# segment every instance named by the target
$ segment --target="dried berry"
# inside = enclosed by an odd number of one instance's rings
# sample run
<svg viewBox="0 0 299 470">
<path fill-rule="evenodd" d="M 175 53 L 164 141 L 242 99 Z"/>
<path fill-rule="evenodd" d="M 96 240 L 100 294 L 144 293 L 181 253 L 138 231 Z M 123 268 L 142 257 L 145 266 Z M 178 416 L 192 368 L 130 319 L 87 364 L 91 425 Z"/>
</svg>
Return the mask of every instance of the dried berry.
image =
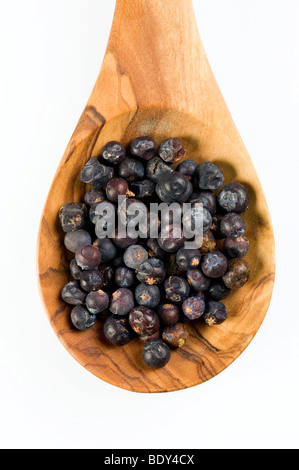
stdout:
<svg viewBox="0 0 299 470">
<path fill-rule="evenodd" d="M 77 329 L 81 331 L 84 331 L 92 327 L 96 322 L 97 317 L 89 312 L 87 308 L 81 305 L 75 306 L 71 313 L 71 319 L 72 323 L 75 327 Z"/>
<path fill-rule="evenodd" d="M 180 323 L 176 323 L 175 325 L 172 325 L 165 328 L 162 335 L 163 340 L 171 346 L 171 347 L 176 348 L 181 348 L 185 344 L 189 334 L 184 324 Z"/>
<path fill-rule="evenodd" d="M 70 263 L 70 271 L 72 276 L 74 280 L 80 280 L 81 274 L 82 276 L 83 271 L 78 265 L 75 258 L 73 258 Z"/>
<path fill-rule="evenodd" d="M 151 368 L 156 369 L 164 367 L 170 360 L 171 354 L 169 347 L 164 343 L 158 340 L 150 341 L 144 346 L 142 354 L 145 364 Z"/>
<path fill-rule="evenodd" d="M 176 261 L 179 267 L 185 271 L 192 269 L 198 268 L 199 265 L 200 267 L 201 255 L 198 249 L 188 249 L 182 248 L 177 252 L 176 257 Z"/>
<path fill-rule="evenodd" d="M 85 193 L 84 197 L 84 201 L 88 206 L 92 206 L 95 204 L 97 204 L 104 201 L 105 199 L 105 197 L 104 192 L 95 188 L 93 188 L 91 189 Z"/>
<path fill-rule="evenodd" d="M 242 184 L 238 183 L 231 183 L 225 186 L 224 186 L 220 193 L 218 197 L 218 202 L 220 207 L 227 212 L 233 212 L 239 214 L 244 212 L 248 209 L 250 201 L 249 194 L 247 190 Z"/>
<path fill-rule="evenodd" d="M 165 280 L 166 275 L 166 271 L 165 266 L 162 260 L 154 258 L 148 260 L 138 267 L 136 273 L 137 278 L 141 283 L 145 283 L 149 285 L 160 284 Z"/>
<path fill-rule="evenodd" d="M 143 336 L 151 336 L 159 330 L 160 326 L 160 322 L 159 318 L 155 312 L 147 307 L 143 306 L 139 306 L 131 310 L 129 316 L 129 323 L 132 328 L 138 335 Z"/>
<path fill-rule="evenodd" d="M 149 251 L 149 257 L 152 258 L 159 258 L 163 259 L 165 257 L 165 253 L 163 249 L 160 246 L 157 240 L 158 239 L 153 238 L 152 239 L 148 239 L 146 242 L 146 245 Z"/>
<path fill-rule="evenodd" d="M 215 239 L 212 231 L 209 231 L 204 234 L 201 240 L 201 245 L 200 250 L 199 248 L 201 254 L 206 254 L 211 252 L 215 250 L 217 246 L 217 243 Z"/>
<path fill-rule="evenodd" d="M 155 141 L 150 137 L 145 136 L 147 137 L 139 137 L 133 140 L 130 144 L 130 152 L 132 156 L 136 156 L 145 160 L 149 160 L 156 155 L 158 148 L 158 147 Z"/>
<path fill-rule="evenodd" d="M 187 279 L 190 286 L 197 292 L 204 291 L 208 289 L 210 285 L 210 279 L 204 275 L 201 269 L 193 269 L 187 271 Z"/>
<path fill-rule="evenodd" d="M 250 277 L 250 268 L 248 262 L 243 259 L 233 259 L 229 261 L 228 266 L 227 272 L 223 276 L 223 280 L 226 286 L 230 289 L 237 289 L 243 287 L 248 281 Z"/>
<path fill-rule="evenodd" d="M 221 222 L 223 218 L 223 215 L 219 214 L 215 214 L 212 219 L 212 223 L 211 230 L 212 231 L 215 238 L 215 239 L 220 240 L 224 239 L 226 236 L 222 233 L 221 228 Z"/>
<path fill-rule="evenodd" d="M 246 224 L 244 220 L 239 214 L 234 213 L 230 213 L 226 215 L 225 215 L 221 221 L 221 232 L 227 237 L 239 237 L 243 236 L 246 231 Z"/>
<path fill-rule="evenodd" d="M 204 314 L 205 308 L 205 303 L 200 297 L 196 296 L 197 297 L 191 297 L 185 300 L 182 305 L 182 309 L 185 316 L 190 320 L 195 320 L 199 318 Z"/>
<path fill-rule="evenodd" d="M 242 237 L 232 238 L 227 238 L 224 242 L 223 248 L 230 258 L 242 258 L 246 256 L 249 250 L 249 243 L 248 239 L 244 236 L 240 236 Z"/>
<path fill-rule="evenodd" d="M 227 318 L 227 310 L 224 304 L 218 301 L 209 301 L 206 305 L 206 309 L 204 315 L 204 317 L 205 323 L 211 326 L 214 325 L 219 325 L 223 323 Z"/>
<path fill-rule="evenodd" d="M 227 270 L 228 261 L 225 255 L 219 250 L 214 250 L 216 251 L 204 255 L 201 266 L 203 272 L 207 277 L 214 278 L 218 278 L 224 275 Z"/>
<path fill-rule="evenodd" d="M 91 292 L 87 295 L 86 300 L 86 305 L 90 313 L 94 314 L 98 314 L 104 311 L 108 308 L 110 300 L 109 295 L 105 292 L 101 290 Z"/>
<path fill-rule="evenodd" d="M 168 175 L 158 182 L 156 188 L 156 192 L 159 198 L 164 202 L 170 204 L 174 202 L 182 203 L 187 202 L 191 195 L 193 191 L 193 187 L 191 183 L 187 177 L 178 172 L 173 172 Z"/>
<path fill-rule="evenodd" d="M 102 189 L 109 181 L 114 175 L 114 169 L 105 165 L 101 164 L 96 157 L 92 157 L 86 164 L 81 172 L 80 176 L 80 180 L 86 184 L 90 185 L 97 189 Z"/>
<path fill-rule="evenodd" d="M 101 156 L 102 160 L 106 161 L 107 163 L 115 165 L 120 163 L 125 159 L 126 155 L 126 151 L 123 145 L 119 142 L 115 141 L 111 141 L 106 144 L 103 148 L 101 152 Z"/>
<path fill-rule="evenodd" d="M 226 299 L 230 293 L 230 289 L 226 287 L 222 279 L 216 279 L 211 282 L 211 284 L 207 290 L 207 296 L 214 300 L 220 301 Z"/>
<path fill-rule="evenodd" d="M 59 213 L 59 217 L 62 228 L 64 232 L 72 232 L 78 230 L 82 228 L 86 225 L 88 216 L 87 215 L 87 208 L 85 204 L 75 203 L 67 203 L 60 209 Z"/>
<path fill-rule="evenodd" d="M 118 175 L 123 178 L 127 180 L 128 182 L 132 182 L 143 178 L 145 174 L 145 169 L 143 163 L 134 159 L 126 157 L 120 164 L 118 167 Z"/>
<path fill-rule="evenodd" d="M 158 237 L 158 243 L 162 250 L 168 253 L 173 253 L 177 251 L 185 245 L 186 238 L 182 229 L 180 226 L 173 225 L 169 225 L 162 229 Z"/>
<path fill-rule="evenodd" d="M 143 180 L 141 181 L 137 181 L 132 183 L 131 185 L 131 189 L 133 193 L 138 199 L 142 199 L 151 198 L 154 196 L 155 192 L 155 183 L 149 180 Z"/>
<path fill-rule="evenodd" d="M 117 202 L 119 197 L 122 196 L 126 196 L 129 190 L 129 186 L 126 180 L 122 178 L 115 178 L 111 180 L 107 183 L 106 190 L 107 199 L 113 202 Z"/>
<path fill-rule="evenodd" d="M 101 254 L 101 262 L 104 263 L 111 261 L 115 258 L 117 254 L 117 250 L 110 238 L 106 237 L 101 239 L 97 238 L 93 244 L 100 252 Z"/>
<path fill-rule="evenodd" d="M 186 176 L 191 182 L 193 178 L 195 173 L 199 166 L 198 163 L 192 160 L 186 160 L 181 163 L 178 166 L 176 170 L 177 171 L 185 176 Z"/>
<path fill-rule="evenodd" d="M 183 222 L 185 231 L 195 232 L 195 235 L 208 232 L 211 228 L 212 224 L 212 217 L 208 210 L 201 205 L 195 204 L 195 206 L 185 212 L 183 218 Z"/>
<path fill-rule="evenodd" d="M 118 247 L 122 249 L 125 249 L 129 247 L 129 246 L 136 245 L 138 241 L 138 237 L 131 238 L 128 234 L 124 237 L 121 236 L 121 234 L 117 228 L 115 232 L 115 236 L 113 239 L 114 244 Z"/>
<path fill-rule="evenodd" d="M 113 315 L 110 315 L 105 322 L 103 331 L 106 338 L 109 342 L 117 346 L 123 346 L 128 344 L 133 338 L 133 333 L 129 326 L 127 318 L 121 317 L 117 317 Z"/>
<path fill-rule="evenodd" d="M 82 288 L 83 289 L 87 292 L 96 291 L 102 289 L 102 288 L 104 284 L 104 274 L 99 271 L 99 270 L 95 269 L 93 270 L 83 271 L 80 278 L 80 284 Z"/>
<path fill-rule="evenodd" d="M 158 314 L 162 322 L 165 326 L 168 326 L 176 324 L 178 322 L 180 318 L 180 311 L 178 306 L 173 304 L 162 304 L 164 305 L 160 305 L 158 310 Z"/>
<path fill-rule="evenodd" d="M 70 252 L 75 253 L 85 246 L 90 245 L 91 245 L 92 241 L 90 234 L 85 230 L 80 229 L 80 230 L 75 231 L 66 233 L 65 237 L 64 238 L 64 244 L 65 246 Z"/>
<path fill-rule="evenodd" d="M 67 303 L 71 305 L 79 305 L 84 303 L 86 298 L 86 293 L 85 293 L 81 290 L 78 282 L 77 281 L 73 281 L 64 286 L 61 293 L 62 299 Z"/>
<path fill-rule="evenodd" d="M 120 288 L 112 294 L 112 296 L 109 309 L 114 315 L 118 315 L 123 316 L 128 314 L 134 307 L 134 298 L 132 292 L 127 288 Z"/>
<path fill-rule="evenodd" d="M 155 285 L 140 284 L 136 287 L 135 294 L 135 298 L 138 304 L 144 306 L 151 308 L 155 308 L 160 302 L 161 296 L 159 287 Z"/>
<path fill-rule="evenodd" d="M 216 191 L 222 186 L 224 182 L 224 178 L 222 170 L 216 165 L 210 162 L 205 162 L 200 165 L 195 174 L 194 179 L 195 184 L 201 189 L 205 190 L 209 190 Z"/>
<path fill-rule="evenodd" d="M 177 303 L 183 302 L 188 296 L 190 292 L 190 288 L 188 283 L 184 278 L 176 276 L 171 276 L 165 281 L 164 286 L 165 290 L 166 298 L 172 302 Z"/>
<path fill-rule="evenodd" d="M 205 190 L 207 191 L 198 191 L 198 190 L 193 192 L 190 198 L 190 203 L 193 204 L 202 204 L 205 209 L 213 216 L 216 214 L 217 208 L 217 198 L 215 194 L 211 191 Z"/>
<path fill-rule="evenodd" d="M 117 286 L 127 288 L 132 286 L 135 282 L 135 276 L 134 271 L 126 267 L 120 267 L 116 269 L 115 274 L 115 282 Z"/>
<path fill-rule="evenodd" d="M 160 157 L 166 162 L 171 163 L 175 163 L 179 161 L 183 158 L 184 158 L 186 154 L 186 150 L 184 149 L 183 144 L 179 138 L 172 138 L 163 142 L 160 147 L 158 152 Z"/>
<path fill-rule="evenodd" d="M 168 164 L 159 157 L 158 156 L 153 158 L 147 163 L 146 170 L 146 174 L 148 179 L 155 183 L 159 183 L 158 182 L 169 174 L 174 172 L 176 170 L 175 169 L 173 164 Z"/>
<path fill-rule="evenodd" d="M 125 263 L 127 267 L 134 269 L 138 269 L 138 267 L 144 263 L 148 258 L 148 252 L 140 245 L 133 245 L 128 248 L 127 249 L 124 254 L 124 263 Z"/>
<path fill-rule="evenodd" d="M 76 256 L 75 256 L 77 264 L 84 270 L 90 270 L 95 268 L 98 267 L 101 262 L 101 254 L 97 247 L 92 245 L 87 245 L 82 248 L 76 252 Z"/>
</svg>

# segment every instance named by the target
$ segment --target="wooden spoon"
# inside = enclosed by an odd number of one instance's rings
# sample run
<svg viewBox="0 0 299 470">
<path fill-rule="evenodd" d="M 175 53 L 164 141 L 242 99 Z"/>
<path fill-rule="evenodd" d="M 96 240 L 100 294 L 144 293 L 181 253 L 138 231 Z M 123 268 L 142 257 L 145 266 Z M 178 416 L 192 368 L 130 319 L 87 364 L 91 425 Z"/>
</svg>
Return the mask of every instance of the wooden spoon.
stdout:
<svg viewBox="0 0 299 470">
<path fill-rule="evenodd" d="M 254 167 L 235 126 L 211 70 L 199 36 L 191 0 L 117 0 L 115 14 L 107 49 L 99 77 L 59 166 L 47 199 L 41 221 L 38 243 L 38 271 L 41 296 L 51 324 L 59 339 L 76 360 L 92 373 L 113 385 L 136 392 L 167 392 L 194 386 L 214 377 L 234 361 L 249 344 L 259 329 L 269 306 L 274 281 L 275 261 L 273 231 L 265 197 Z M 58 211 L 67 201 L 81 202 L 86 189 L 79 179 L 79 172 L 90 157 L 98 155 L 103 145 L 110 140 L 120 140 L 126 145 L 134 138 L 142 135 L 152 136 L 159 143 L 170 137 L 181 137 L 187 150 L 187 158 L 200 162 L 208 160 L 218 163 L 224 171 L 226 182 L 239 181 L 249 189 L 252 204 L 245 216 L 248 228 L 247 235 L 251 244 L 247 259 L 251 266 L 251 280 L 241 289 L 232 293 L 225 302 L 230 316 L 223 325 L 211 327 L 197 321 L 189 326 L 190 337 L 183 348 L 174 352 L 168 366 L 159 370 L 150 370 L 142 362 L 142 345 L 136 340 L 121 349 L 108 344 L 103 335 L 103 323 L 97 323 L 90 331 L 80 332 L 73 329 L 69 320 L 71 308 L 62 301 L 60 295 L 63 286 L 70 281 L 69 258 L 63 245 L 63 236 L 58 219 Z"/>
</svg>

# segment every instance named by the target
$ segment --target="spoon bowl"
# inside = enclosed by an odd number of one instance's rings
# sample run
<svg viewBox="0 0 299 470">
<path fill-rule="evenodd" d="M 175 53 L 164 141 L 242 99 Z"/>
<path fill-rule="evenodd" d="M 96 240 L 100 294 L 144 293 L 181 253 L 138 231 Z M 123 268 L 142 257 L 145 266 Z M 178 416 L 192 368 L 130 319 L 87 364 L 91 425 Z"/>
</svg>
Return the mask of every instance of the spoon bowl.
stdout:
<svg viewBox="0 0 299 470">
<path fill-rule="evenodd" d="M 77 361 L 93 374 L 111 384 L 134 392 L 169 392 L 197 385 L 214 377 L 227 367 L 244 351 L 259 329 L 267 312 L 272 293 L 275 273 L 275 259 L 273 230 L 264 194 L 253 164 L 234 124 L 213 75 L 199 37 L 191 0 L 117 0 L 112 29 L 101 71 L 93 91 L 56 173 L 43 211 L 38 240 L 38 274 L 41 296 L 52 327 L 62 343 Z M 108 141 L 119 140 L 126 146 L 133 139 L 143 135 L 152 136 L 158 144 L 170 137 L 180 137 L 187 151 L 186 158 L 200 162 L 208 160 L 218 164 L 223 170 L 226 182 L 238 181 L 246 186 L 251 196 L 250 209 L 243 215 L 248 227 L 246 235 L 250 242 L 250 251 L 246 258 L 251 265 L 251 279 L 244 287 L 234 292 L 224 301 L 229 313 L 227 321 L 221 325 L 212 327 L 199 322 L 189 322 L 188 327 L 190 335 L 185 346 L 173 353 L 170 361 L 164 369 L 153 370 L 146 367 L 142 360 L 142 344 L 136 340 L 121 348 L 108 344 L 103 333 L 103 322 L 98 322 L 89 331 L 79 332 L 73 328 L 70 321 L 70 307 L 61 300 L 61 290 L 70 280 L 69 264 L 70 258 L 63 244 L 64 234 L 61 229 L 58 217 L 59 208 L 69 201 L 82 202 L 86 187 L 79 179 L 79 174 L 85 163 L 93 156 L 99 155 L 101 149 Z"/>
</svg>

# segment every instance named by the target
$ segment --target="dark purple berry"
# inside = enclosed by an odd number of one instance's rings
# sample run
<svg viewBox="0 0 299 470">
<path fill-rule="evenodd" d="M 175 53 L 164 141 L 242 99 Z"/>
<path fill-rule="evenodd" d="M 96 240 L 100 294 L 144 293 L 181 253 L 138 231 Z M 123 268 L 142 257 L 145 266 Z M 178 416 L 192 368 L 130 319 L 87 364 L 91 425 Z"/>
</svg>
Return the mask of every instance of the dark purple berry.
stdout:
<svg viewBox="0 0 299 470">
<path fill-rule="evenodd" d="M 203 207 L 208 210 L 208 211 L 212 216 L 216 214 L 217 208 L 217 198 L 215 194 L 211 191 L 205 190 L 207 191 L 194 191 L 189 201 L 192 204 L 203 204 Z"/>
<path fill-rule="evenodd" d="M 227 237 L 242 237 L 246 231 L 246 224 L 244 220 L 241 215 L 234 213 L 230 213 L 226 215 L 222 218 L 221 225 L 221 230 L 223 234 Z"/>
<path fill-rule="evenodd" d="M 199 166 L 198 163 L 192 160 L 186 160 L 181 163 L 178 166 L 176 170 L 177 171 L 187 177 L 190 181 L 193 180 L 194 175 Z"/>
<path fill-rule="evenodd" d="M 178 172 L 173 172 L 168 175 L 158 182 L 156 188 L 156 192 L 159 198 L 164 202 L 170 204 L 174 202 L 182 203 L 187 202 L 191 195 L 193 191 L 193 187 L 191 183 L 187 177 Z"/>
<path fill-rule="evenodd" d="M 154 334 L 149 336 L 147 335 L 143 336 L 139 336 L 139 340 L 140 340 L 144 343 L 146 343 L 153 340 L 159 340 L 160 338 L 160 330 L 157 330 Z"/>
<path fill-rule="evenodd" d="M 224 250 L 228 255 L 231 258 L 242 258 L 246 256 L 249 250 L 249 243 L 248 239 L 244 236 L 240 236 L 242 237 L 234 238 L 227 238 L 224 242 L 224 247 L 223 245 Z"/>
<path fill-rule="evenodd" d="M 136 245 L 138 241 L 138 237 L 134 238 L 131 238 L 128 234 L 124 237 L 121 236 L 121 231 L 120 233 L 118 229 L 115 232 L 115 236 L 113 239 L 114 244 L 118 247 L 122 249 L 125 249 L 129 247 L 129 246 Z"/>
<path fill-rule="evenodd" d="M 192 269 L 198 268 L 198 266 L 200 266 L 201 255 L 198 249 L 188 249 L 182 248 L 177 252 L 176 257 L 176 261 L 179 267 L 185 271 Z"/>
<path fill-rule="evenodd" d="M 81 229 L 76 231 L 66 233 L 65 237 L 64 238 L 64 244 L 67 249 L 68 250 L 73 253 L 75 253 L 85 246 L 90 245 L 91 245 L 92 241 L 90 234 L 85 230 Z"/>
<path fill-rule="evenodd" d="M 97 238 L 93 244 L 100 252 L 101 254 L 101 263 L 105 263 L 111 261 L 115 258 L 117 254 L 117 250 L 110 238 L 106 237 L 101 239 Z"/>
<path fill-rule="evenodd" d="M 81 331 L 84 331 L 92 327 L 96 322 L 97 317 L 89 312 L 87 308 L 81 305 L 78 305 L 72 310 L 71 315 L 71 321 L 75 328 Z"/>
<path fill-rule="evenodd" d="M 205 190 L 209 190 L 216 191 L 221 188 L 224 182 L 224 176 L 222 170 L 216 165 L 210 162 L 205 162 L 200 165 L 195 174 L 194 179 L 195 184 L 201 189 Z"/>
<path fill-rule="evenodd" d="M 73 278 L 73 279 L 78 280 L 80 280 L 81 276 L 83 272 L 83 271 L 78 265 L 75 258 L 73 258 L 70 263 L 70 271 Z"/>
<path fill-rule="evenodd" d="M 132 328 L 138 335 L 143 336 L 151 336 L 159 330 L 160 326 L 160 322 L 159 318 L 155 312 L 147 307 L 143 306 L 139 306 L 131 310 L 129 316 L 129 323 Z"/>
<path fill-rule="evenodd" d="M 231 183 L 223 187 L 218 197 L 218 202 L 220 207 L 227 212 L 232 212 L 240 214 L 244 212 L 248 209 L 250 201 L 249 193 L 245 187 L 239 183 Z"/>
<path fill-rule="evenodd" d="M 138 269 L 138 267 L 144 263 L 148 258 L 148 252 L 140 245 L 133 245 L 128 248 L 127 249 L 124 254 L 124 263 L 125 263 L 127 267 L 134 269 Z"/>
<path fill-rule="evenodd" d="M 114 169 L 105 165 L 101 164 L 96 157 L 92 157 L 87 163 L 84 167 L 80 175 L 80 180 L 86 184 L 90 185 L 97 189 L 101 189 L 106 186 L 109 181 L 114 175 Z"/>
<path fill-rule="evenodd" d="M 248 263 L 243 259 L 233 259 L 229 261 L 228 266 L 227 272 L 223 276 L 223 280 L 226 286 L 230 289 L 237 289 L 243 287 L 247 283 L 250 278 L 250 267 Z"/>
<path fill-rule="evenodd" d="M 168 164 L 161 159 L 159 156 L 153 158 L 147 163 L 146 170 L 146 175 L 148 179 L 155 183 L 159 183 L 158 182 L 169 174 L 174 172 L 175 170 L 174 165 L 172 164 Z"/>
<path fill-rule="evenodd" d="M 202 232 L 205 233 L 209 231 L 212 225 L 212 217 L 208 210 L 201 205 L 195 204 L 193 207 L 185 212 L 183 218 L 183 223 L 185 231 L 196 232 L 196 236 Z"/>
<path fill-rule="evenodd" d="M 155 183 L 149 180 L 144 180 L 140 181 L 136 181 L 131 184 L 131 189 L 134 195 L 139 199 L 151 198 L 154 196 L 155 192 Z"/>
<path fill-rule="evenodd" d="M 134 298 L 132 293 L 130 289 L 124 288 L 120 288 L 112 294 L 112 297 L 109 309 L 114 315 L 118 315 L 123 316 L 128 314 L 134 307 Z"/>
<path fill-rule="evenodd" d="M 216 251 L 204 255 L 201 266 L 203 272 L 207 277 L 214 278 L 218 278 L 224 275 L 227 270 L 228 261 L 225 255 L 219 250 L 214 250 Z"/>
<path fill-rule="evenodd" d="M 106 189 L 106 193 L 107 199 L 113 202 L 118 202 L 119 195 L 120 196 L 126 196 L 128 192 L 129 188 L 129 186 L 126 180 L 122 178 L 115 178 L 111 180 L 107 183 Z"/>
<path fill-rule="evenodd" d="M 109 295 L 105 292 L 101 290 L 91 292 L 87 295 L 86 300 L 86 305 L 90 313 L 94 314 L 98 314 L 104 311 L 108 308 L 110 300 Z"/>
<path fill-rule="evenodd" d="M 153 369 L 157 369 L 162 368 L 170 361 L 171 353 L 169 347 L 164 343 L 158 340 L 154 340 L 147 342 L 143 349 L 142 355 L 144 361 L 147 366 Z"/>
<path fill-rule="evenodd" d="M 105 197 L 103 191 L 93 188 L 91 189 L 85 193 L 84 197 L 84 201 L 88 206 L 92 206 L 95 204 L 97 204 L 104 201 L 105 199 Z"/>
<path fill-rule="evenodd" d="M 73 281 L 64 286 L 62 290 L 61 294 L 63 301 L 71 305 L 79 305 L 84 303 L 86 298 L 86 293 L 82 292 L 77 281 Z"/>
<path fill-rule="evenodd" d="M 120 163 L 125 159 L 126 155 L 126 151 L 123 145 L 119 142 L 115 141 L 111 141 L 106 144 L 103 148 L 101 152 L 101 156 L 102 160 L 110 164 L 116 165 Z"/>
<path fill-rule="evenodd" d="M 160 157 L 166 162 L 169 163 L 175 163 L 179 161 L 183 158 L 184 158 L 186 154 L 186 150 L 184 149 L 182 141 L 178 138 L 172 138 L 163 142 L 160 147 L 158 152 Z"/>
<path fill-rule="evenodd" d="M 170 253 L 174 253 L 184 246 L 186 239 L 183 231 L 180 226 L 169 225 L 162 229 L 158 237 L 158 244 L 165 252 Z"/>
<path fill-rule="evenodd" d="M 191 297 L 185 300 L 182 305 L 182 309 L 185 316 L 190 320 L 195 320 L 199 318 L 204 314 L 205 308 L 205 303 L 201 298 L 197 296 L 198 297 Z"/>
<path fill-rule="evenodd" d="M 153 258 L 148 260 L 137 268 L 136 278 L 142 283 L 145 283 L 149 285 L 160 284 L 165 280 L 166 275 L 166 271 L 165 266 L 162 260 L 155 258 Z"/>
<path fill-rule="evenodd" d="M 162 322 L 165 326 L 175 325 L 178 321 L 179 323 L 180 315 L 180 311 L 178 306 L 174 304 L 164 304 L 159 306 L 158 310 L 158 314 Z"/>
<path fill-rule="evenodd" d="M 128 324 L 127 318 L 121 317 L 117 317 L 113 315 L 110 315 L 105 322 L 103 331 L 106 338 L 109 342 L 117 346 L 123 346 L 129 343 L 133 338 L 133 333 Z"/>
<path fill-rule="evenodd" d="M 115 282 L 117 286 L 122 287 L 126 287 L 124 288 L 131 287 L 135 282 L 135 276 L 134 271 L 126 267 L 119 267 L 115 272 Z"/>
<path fill-rule="evenodd" d="M 62 228 L 64 232 L 72 232 L 78 230 L 82 228 L 86 225 L 88 219 L 87 208 L 85 204 L 75 203 L 67 203 L 60 209 L 59 213 L 59 217 Z"/>
<path fill-rule="evenodd" d="M 101 262 L 101 254 L 97 247 L 92 245 L 87 245 L 82 248 L 76 252 L 76 256 L 75 256 L 78 266 L 82 268 L 84 270 L 90 270 L 95 268 L 98 267 Z"/>
<path fill-rule="evenodd" d="M 125 158 L 120 164 L 118 167 L 118 175 L 123 178 L 130 182 L 137 181 L 135 180 L 140 179 L 144 178 L 145 173 L 145 169 L 143 163 L 139 161 L 129 158 Z"/>
<path fill-rule="evenodd" d="M 216 214 L 213 216 L 211 230 L 212 231 L 215 238 L 215 239 L 220 240 L 225 238 L 225 236 L 221 231 L 221 222 L 223 218 L 223 215 L 219 214 Z"/>
<path fill-rule="evenodd" d="M 159 258 L 163 259 L 165 257 L 165 253 L 163 249 L 160 246 L 157 240 L 158 239 L 153 238 L 152 239 L 148 239 L 146 242 L 146 245 L 149 251 L 149 257 L 152 258 Z"/>
<path fill-rule="evenodd" d="M 214 325 L 219 325 L 223 323 L 227 318 L 227 310 L 224 304 L 218 301 L 209 301 L 206 305 L 206 309 L 203 317 L 205 321 L 205 323 L 211 326 Z"/>
<path fill-rule="evenodd" d="M 204 275 L 200 269 L 193 269 L 187 271 L 187 279 L 190 286 L 197 292 L 202 291 L 206 291 L 209 287 L 211 282 L 209 278 Z"/>
<path fill-rule="evenodd" d="M 207 296 L 213 300 L 217 300 L 218 301 L 226 299 L 230 293 L 230 289 L 227 288 L 222 279 L 215 279 L 217 280 L 213 280 L 210 286 L 207 291 Z"/>
<path fill-rule="evenodd" d="M 80 284 L 82 288 L 83 289 L 88 292 L 95 291 L 102 289 L 102 288 L 104 284 L 104 277 L 103 273 L 102 273 L 96 269 L 92 270 L 88 270 L 83 272 L 80 278 Z"/>
<path fill-rule="evenodd" d="M 189 335 L 189 334 L 186 327 L 183 323 L 176 323 L 175 325 L 167 326 L 164 330 L 162 334 L 162 337 L 165 342 L 170 346 L 174 348 L 180 348 L 184 346 Z"/>
<path fill-rule="evenodd" d="M 150 137 L 143 136 L 145 137 L 139 137 L 133 140 L 130 144 L 130 152 L 132 156 L 136 156 L 145 160 L 149 160 L 156 155 L 158 148 L 158 147 L 155 141 Z"/>
<path fill-rule="evenodd" d="M 135 291 L 135 298 L 138 304 L 149 308 L 153 308 L 157 307 L 160 302 L 161 296 L 159 287 L 155 285 L 139 284 L 141 285 L 138 285 Z"/>
<path fill-rule="evenodd" d="M 188 283 L 184 278 L 177 276 L 171 276 L 165 281 L 164 286 L 165 290 L 166 298 L 172 302 L 177 303 L 183 302 L 189 295 L 190 291 L 190 288 Z"/>
</svg>

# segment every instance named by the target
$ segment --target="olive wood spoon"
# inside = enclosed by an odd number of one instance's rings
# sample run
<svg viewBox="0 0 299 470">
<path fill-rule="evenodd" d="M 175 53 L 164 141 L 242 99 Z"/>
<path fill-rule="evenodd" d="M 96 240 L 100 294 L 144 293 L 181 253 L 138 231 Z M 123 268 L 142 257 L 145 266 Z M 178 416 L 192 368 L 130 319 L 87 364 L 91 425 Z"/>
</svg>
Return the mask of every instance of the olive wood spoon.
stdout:
<svg viewBox="0 0 299 470">
<path fill-rule="evenodd" d="M 43 211 L 38 240 L 38 273 L 41 296 L 51 324 L 60 341 L 77 361 L 96 376 L 111 384 L 134 392 L 167 392 L 194 386 L 210 379 L 225 369 L 244 351 L 259 329 L 267 312 L 273 288 L 275 267 L 274 239 L 271 221 L 264 194 L 255 169 L 231 117 L 212 72 L 200 39 L 191 0 L 117 0 L 114 19 L 105 57 L 97 81 L 56 173 Z M 180 137 L 187 150 L 187 158 L 200 162 L 208 160 L 219 164 L 224 171 L 226 182 L 239 181 L 248 188 L 251 198 L 250 208 L 245 215 L 248 229 L 246 234 L 250 242 L 250 251 L 247 258 L 251 266 L 251 279 L 244 287 L 232 293 L 225 301 L 229 314 L 227 321 L 221 325 L 212 327 L 198 321 L 188 324 L 190 335 L 185 346 L 174 352 L 167 367 L 157 370 L 148 369 L 142 361 L 142 344 L 136 339 L 126 346 L 118 348 L 108 344 L 103 335 L 103 323 L 99 322 L 91 329 L 85 332 L 75 331 L 70 322 L 71 307 L 63 302 L 60 295 L 63 286 L 70 281 L 69 264 L 70 259 L 63 244 L 63 235 L 58 218 L 58 210 L 67 202 L 81 202 L 86 188 L 79 180 L 79 172 L 91 156 L 97 156 L 105 142 L 118 139 L 126 146 L 133 138 L 144 135 L 151 136 L 159 143 L 170 137 Z"/>
</svg>

